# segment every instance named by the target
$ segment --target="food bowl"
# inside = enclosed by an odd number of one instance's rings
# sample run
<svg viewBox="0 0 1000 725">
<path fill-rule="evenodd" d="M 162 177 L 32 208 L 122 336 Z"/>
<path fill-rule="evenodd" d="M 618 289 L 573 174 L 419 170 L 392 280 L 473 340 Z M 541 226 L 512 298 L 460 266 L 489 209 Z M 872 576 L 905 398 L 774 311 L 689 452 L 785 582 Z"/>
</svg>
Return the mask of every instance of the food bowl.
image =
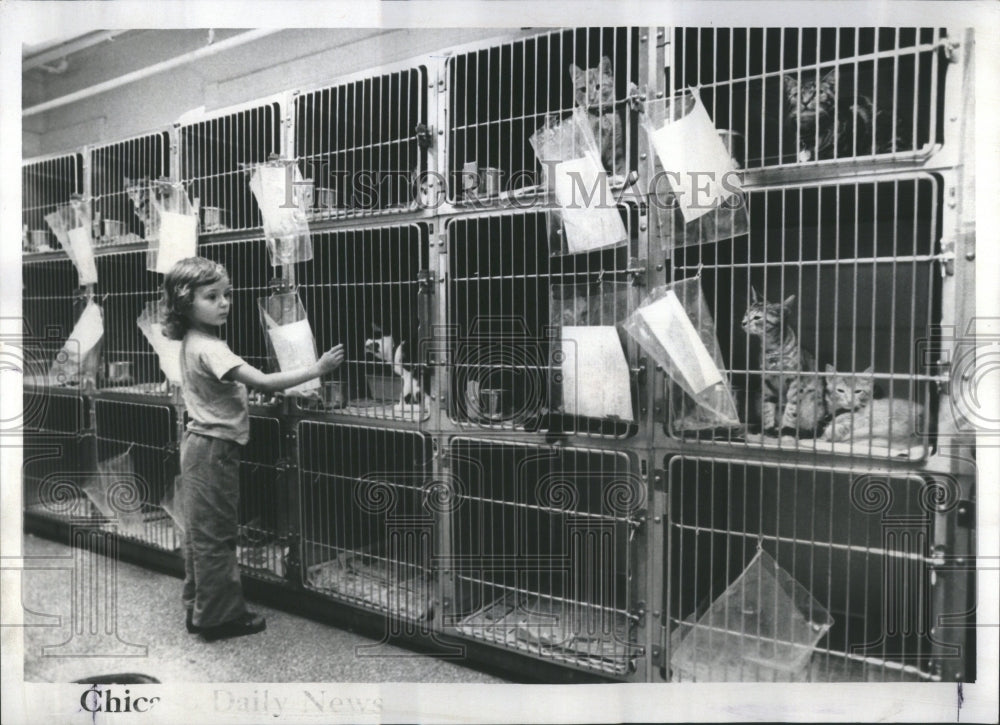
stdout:
<svg viewBox="0 0 1000 725">
<path fill-rule="evenodd" d="M 201 207 L 202 219 L 202 232 L 210 232 L 224 230 L 226 229 L 225 216 L 225 209 L 220 207 L 208 206 Z"/>
<path fill-rule="evenodd" d="M 369 397 L 373 400 L 381 402 L 397 402 L 402 398 L 403 384 L 402 378 L 394 375 L 380 375 L 370 374 L 366 376 L 366 381 Z"/>
</svg>

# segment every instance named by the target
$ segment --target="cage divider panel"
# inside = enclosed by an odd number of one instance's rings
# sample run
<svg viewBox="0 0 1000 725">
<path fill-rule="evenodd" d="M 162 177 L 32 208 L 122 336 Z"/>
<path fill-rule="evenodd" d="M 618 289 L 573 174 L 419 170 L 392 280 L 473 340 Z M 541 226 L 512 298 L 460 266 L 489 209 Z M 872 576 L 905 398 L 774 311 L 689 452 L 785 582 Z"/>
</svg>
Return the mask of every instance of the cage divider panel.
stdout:
<svg viewBox="0 0 1000 725">
<path fill-rule="evenodd" d="M 449 164 L 446 173 L 449 202 L 467 202 L 484 197 L 483 190 L 463 188 L 465 176 L 474 173 L 485 179 L 487 168 L 499 175 L 499 188 L 508 193 L 539 186 L 540 167 L 527 140 L 549 116 L 569 116 L 575 103 L 570 64 L 582 69 L 596 69 L 604 56 L 611 61 L 614 74 L 614 122 L 610 112 L 591 109 L 592 122 L 598 129 L 599 147 L 613 149 L 610 127 L 618 129 L 621 147 L 616 155 L 623 155 L 628 169 L 607 168 L 610 175 L 624 177 L 635 167 L 634 122 L 626 108 L 629 84 L 638 82 L 640 28 L 584 28 L 552 32 L 458 55 L 448 59 L 448 87 L 451 116 L 448 132 Z M 598 116 L 610 117 L 600 123 Z"/>
<path fill-rule="evenodd" d="M 306 421 L 298 424 L 301 547 L 301 559 L 307 587 L 366 609 L 385 611 L 401 618 L 423 620 L 433 616 L 434 605 L 431 561 L 436 536 L 434 510 L 427 499 L 431 475 L 431 443 L 428 437 L 414 432 Z"/>
<path fill-rule="evenodd" d="M 418 177 L 427 170 L 426 151 L 420 139 L 420 133 L 427 133 L 428 84 L 426 67 L 420 66 L 297 95 L 295 99 L 295 157 L 304 176 L 313 180 L 316 190 L 311 217 L 316 220 L 336 219 L 392 211 L 417 211 L 420 207 Z"/>
<path fill-rule="evenodd" d="M 193 203 L 196 198 L 202 214 L 202 233 L 255 229 L 261 226 L 260 213 L 249 187 L 244 166 L 266 162 L 272 154 L 281 154 L 281 121 L 279 104 L 272 103 L 223 116 L 180 126 L 179 132 L 180 162 L 180 179 L 185 185 Z"/>
<path fill-rule="evenodd" d="M 931 589 L 926 561 L 933 541 L 933 497 L 943 491 L 947 500 L 953 497 L 945 482 L 903 472 L 894 475 L 860 474 L 856 471 L 677 456 L 664 460 L 669 479 L 670 508 L 664 574 L 669 582 L 670 597 L 664 603 L 672 645 L 743 570 L 760 545 L 834 616 L 834 625 L 817 647 L 808 669 L 796 676 L 817 681 L 927 679 L 932 651 L 929 611 Z"/>
<path fill-rule="evenodd" d="M 94 404 L 98 468 L 102 462 L 128 452 L 138 491 L 138 500 L 123 502 L 129 509 L 137 506 L 144 522 L 144 532 L 128 536 L 152 548 L 173 551 L 180 545 L 180 533 L 163 507 L 164 500 L 172 490 L 175 476 L 179 474 L 179 459 L 176 440 L 176 411 L 171 405 L 152 405 L 136 402 L 96 398 Z"/>
<path fill-rule="evenodd" d="M 49 248 L 54 251 L 59 249 L 59 245 L 45 221 L 45 217 L 55 211 L 60 206 L 69 203 L 71 196 L 84 193 L 83 158 L 81 154 L 76 153 L 54 158 L 26 163 L 22 165 L 21 175 L 22 181 L 22 227 L 27 226 L 28 240 L 22 239 L 22 251 L 45 251 L 37 249 L 37 243 L 43 237 Z M 37 232 L 36 238 L 32 241 L 32 232 Z"/>
<path fill-rule="evenodd" d="M 92 200 L 95 246 L 141 242 L 149 233 L 126 189 L 138 183 L 148 187 L 150 182 L 170 175 L 169 155 L 169 133 L 165 131 L 90 149 L 90 192 Z M 152 204 L 147 187 L 146 205 Z"/>
<path fill-rule="evenodd" d="M 923 406 L 925 422 L 935 418 L 934 380 L 919 363 L 919 347 L 941 315 L 940 278 L 936 268 L 936 240 L 940 232 L 940 181 L 932 175 L 909 175 L 883 180 L 761 187 L 747 192 L 752 227 L 746 241 L 675 249 L 670 274 L 680 279 L 700 271 L 705 296 L 716 320 L 719 341 L 742 419 L 759 425 L 762 382 L 761 337 L 748 335 L 740 325 L 752 304 L 752 289 L 772 303 L 796 296 L 783 318 L 785 326 L 796 334 L 800 348 L 815 356 L 817 369 L 797 376 L 793 368 L 777 377 L 785 388 L 797 377 L 821 390 L 834 378 L 824 367 L 832 364 L 840 376 L 853 374 L 872 385 L 872 398 L 893 399 L 894 416 L 904 421 L 912 403 Z M 920 430 L 931 436 L 907 438 L 905 423 L 897 422 L 892 446 L 860 436 L 832 442 L 802 434 L 799 438 L 722 433 L 688 436 L 684 440 L 729 442 L 749 446 L 825 452 L 875 458 L 925 458 L 933 444 L 933 430 Z M 858 412 L 873 421 L 878 410 L 889 410 L 890 403 L 885 399 Z M 872 376 L 861 375 L 870 365 L 875 369 Z M 917 289 L 929 291 L 918 300 Z"/>
</svg>

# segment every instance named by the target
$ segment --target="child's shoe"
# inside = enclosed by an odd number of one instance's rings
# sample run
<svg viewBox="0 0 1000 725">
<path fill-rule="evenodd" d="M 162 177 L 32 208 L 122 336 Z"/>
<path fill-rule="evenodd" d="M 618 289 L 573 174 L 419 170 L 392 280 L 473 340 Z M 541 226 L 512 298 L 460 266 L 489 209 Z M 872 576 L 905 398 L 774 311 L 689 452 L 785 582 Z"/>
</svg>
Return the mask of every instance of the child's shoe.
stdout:
<svg viewBox="0 0 1000 725">
<path fill-rule="evenodd" d="M 216 626 L 199 628 L 202 638 L 209 642 L 224 639 L 254 634 L 266 630 L 266 622 L 263 616 L 249 612 L 246 612 L 235 619 Z"/>
<path fill-rule="evenodd" d="M 201 627 L 194 624 L 193 621 L 193 609 L 186 609 L 186 628 L 188 633 L 195 634 L 199 633 L 203 630 Z"/>
</svg>

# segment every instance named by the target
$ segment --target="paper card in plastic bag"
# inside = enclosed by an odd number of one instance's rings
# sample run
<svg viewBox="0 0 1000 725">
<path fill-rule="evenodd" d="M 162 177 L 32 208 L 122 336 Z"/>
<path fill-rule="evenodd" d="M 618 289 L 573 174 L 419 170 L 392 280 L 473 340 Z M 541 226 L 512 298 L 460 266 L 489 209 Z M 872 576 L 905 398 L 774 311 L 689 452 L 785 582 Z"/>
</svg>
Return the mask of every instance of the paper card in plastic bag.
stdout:
<svg viewBox="0 0 1000 725">
<path fill-rule="evenodd" d="M 732 174 L 736 168 L 731 156 L 697 94 L 687 91 L 681 96 L 670 101 L 672 107 L 662 120 L 662 125 L 658 126 L 648 113 L 644 117 L 648 137 L 659 160 L 667 174 L 668 181 L 677 197 L 677 202 L 686 222 L 690 222 L 711 211 L 734 192 L 723 185 L 725 178 L 732 184 L 737 178 Z"/>
<path fill-rule="evenodd" d="M 253 170 L 250 181 L 250 188 L 254 195 L 262 214 L 264 232 L 273 266 L 288 264 L 312 259 L 312 245 L 306 211 L 307 194 L 296 193 L 296 189 L 307 186 L 298 167 L 284 164 L 260 165 Z"/>
<path fill-rule="evenodd" d="M 154 351 L 157 355 L 160 368 L 170 383 L 181 385 L 180 359 L 181 341 L 167 338 L 164 333 L 157 302 L 152 302 L 147 304 L 137 321 L 138 326 Z"/>
<path fill-rule="evenodd" d="M 116 523 L 119 533 L 130 536 L 139 537 L 143 535 L 145 529 L 142 508 L 148 493 L 145 483 L 135 473 L 130 448 L 120 455 L 98 462 L 98 476 L 84 476 L 82 489 L 95 507 L 111 522 Z"/>
<path fill-rule="evenodd" d="M 54 385 L 77 384 L 82 376 L 95 373 L 97 360 L 93 358 L 104 333 L 102 308 L 91 299 L 87 304 L 64 345 L 57 354 L 49 373 L 49 384 Z"/>
<path fill-rule="evenodd" d="M 197 255 L 198 219 L 196 215 L 187 215 L 163 210 L 160 214 L 160 223 L 155 271 L 166 275 L 179 260 Z"/>
<path fill-rule="evenodd" d="M 722 382 L 722 375 L 673 291 L 668 291 L 664 297 L 636 310 L 642 321 L 655 336 L 672 360 L 677 373 L 682 376 L 694 395 L 698 395 L 708 388 Z"/>
<path fill-rule="evenodd" d="M 270 328 L 268 332 L 279 366 L 282 371 L 292 371 L 304 369 L 316 363 L 318 359 L 316 352 L 314 337 L 308 320 L 304 319 L 297 322 Z M 287 394 L 304 393 L 321 388 L 319 378 L 314 378 L 286 390 Z"/>
<path fill-rule="evenodd" d="M 614 199 L 607 175 L 594 155 L 588 153 L 582 157 L 561 162 L 555 165 L 553 171 L 554 194 L 561 211 L 565 244 L 570 253 L 582 252 L 620 243 L 626 240 L 627 233 Z"/>
<path fill-rule="evenodd" d="M 563 410 L 566 414 L 598 418 L 614 417 L 631 422 L 634 418 L 631 395 L 629 367 L 616 328 L 612 326 L 566 326 L 561 329 L 562 371 L 562 394 Z"/>
<path fill-rule="evenodd" d="M 68 231 L 68 238 L 69 244 L 73 251 L 72 257 L 78 271 L 80 285 L 96 284 L 98 280 L 91 239 L 91 231 L 89 227 L 77 227 Z"/>
</svg>

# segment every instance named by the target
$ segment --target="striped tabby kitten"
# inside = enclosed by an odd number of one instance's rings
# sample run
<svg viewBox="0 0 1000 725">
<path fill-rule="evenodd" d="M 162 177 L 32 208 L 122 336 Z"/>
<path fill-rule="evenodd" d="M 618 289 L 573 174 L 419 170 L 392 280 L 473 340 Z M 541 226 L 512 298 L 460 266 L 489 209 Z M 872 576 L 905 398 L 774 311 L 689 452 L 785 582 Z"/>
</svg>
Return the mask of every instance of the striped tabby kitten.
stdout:
<svg viewBox="0 0 1000 725">
<path fill-rule="evenodd" d="M 588 111 L 596 140 L 600 149 L 601 159 L 612 183 L 621 183 L 624 179 L 627 166 L 625 155 L 624 122 L 615 107 L 615 79 L 612 64 L 609 58 L 603 56 L 597 68 L 581 69 L 574 64 L 570 64 L 570 74 L 573 84 L 575 103 Z"/>
<path fill-rule="evenodd" d="M 826 405 L 836 415 L 823 434 L 823 439 L 831 441 L 850 441 L 867 440 L 881 445 L 906 444 L 918 442 L 925 412 L 920 404 L 905 399 L 895 398 L 872 399 L 874 384 L 871 366 L 858 375 L 837 375 L 834 366 L 826 365 L 826 371 L 831 374 L 826 381 Z"/>
<path fill-rule="evenodd" d="M 796 332 L 788 323 L 791 317 L 795 294 L 780 303 L 770 303 L 760 298 L 755 289 L 751 287 L 751 300 L 742 322 L 743 329 L 749 335 L 761 337 L 762 343 L 760 368 L 763 372 L 761 419 L 762 430 L 770 435 L 778 434 L 779 428 L 791 428 L 797 432 L 814 433 L 826 413 L 822 403 L 818 382 L 813 378 L 798 373 L 815 371 L 815 360 L 812 354 L 799 345 Z"/>
</svg>

